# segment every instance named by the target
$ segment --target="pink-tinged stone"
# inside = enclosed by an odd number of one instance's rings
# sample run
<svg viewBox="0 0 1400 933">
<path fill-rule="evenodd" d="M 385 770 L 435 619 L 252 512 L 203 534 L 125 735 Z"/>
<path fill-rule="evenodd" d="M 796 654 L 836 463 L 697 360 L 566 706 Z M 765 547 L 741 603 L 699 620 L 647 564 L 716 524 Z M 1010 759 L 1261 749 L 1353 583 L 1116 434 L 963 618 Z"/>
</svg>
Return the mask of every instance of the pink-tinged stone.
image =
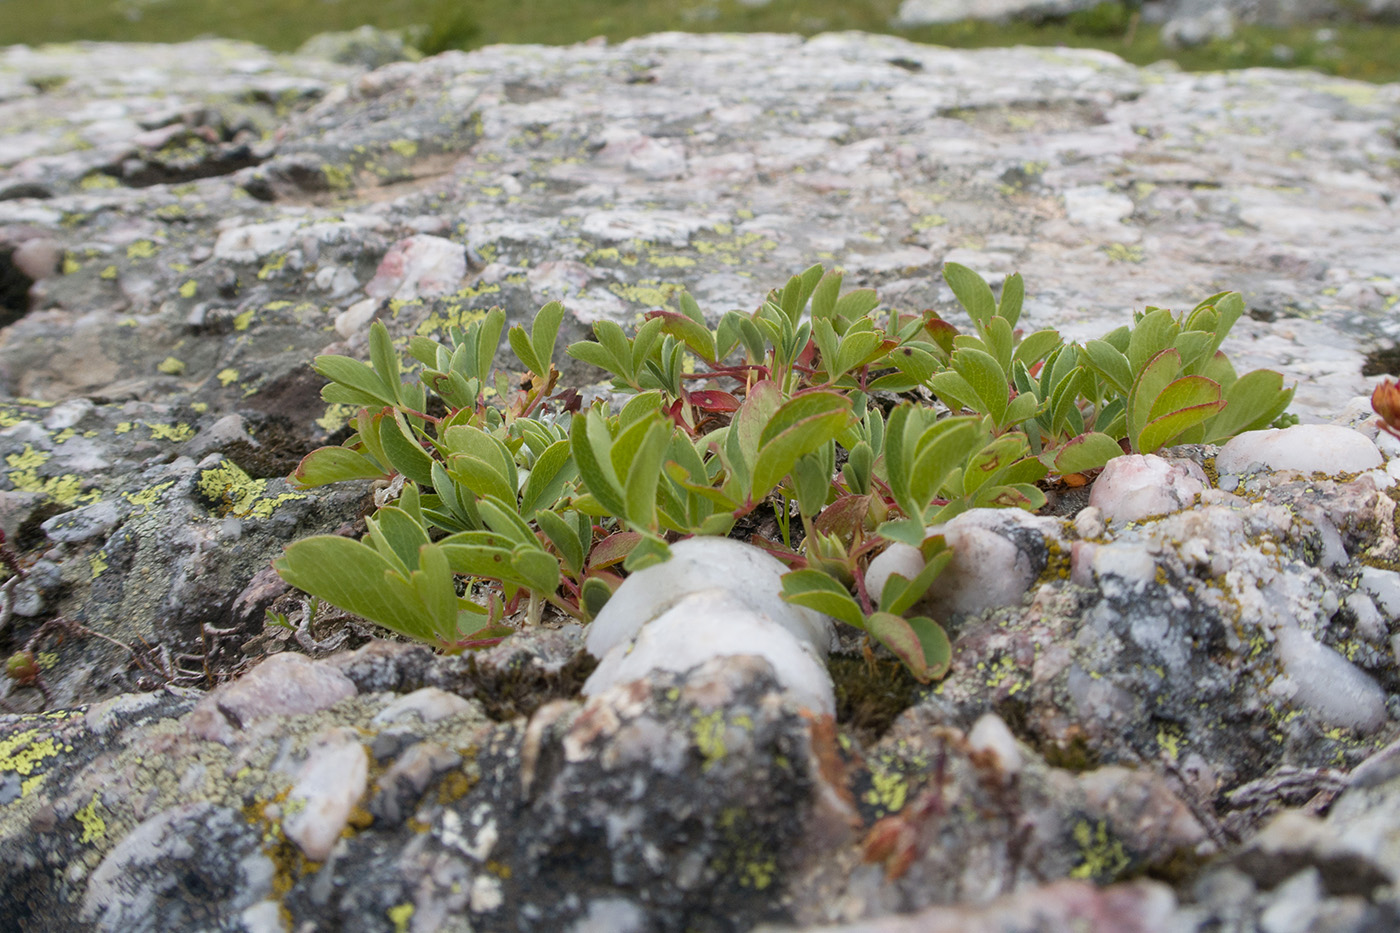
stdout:
<svg viewBox="0 0 1400 933">
<path fill-rule="evenodd" d="M 1097 930 L 1119 933 L 1155 933 L 1169 928 L 1177 903 L 1169 887 L 1157 882 L 1141 881 L 1100 888 L 1088 881 L 1064 880 L 1037 887 L 1026 888 L 985 904 L 929 907 L 918 912 L 825 927 L 810 927 L 810 933 L 1040 933 L 1044 931 Z"/>
<path fill-rule="evenodd" d="M 1208 485 L 1209 481 L 1202 469 L 1194 462 L 1183 460 L 1167 460 L 1155 454 L 1121 456 L 1110 460 L 1093 484 L 1089 504 L 1098 508 L 1106 519 L 1127 522 L 1177 512 L 1192 504 Z"/>
<path fill-rule="evenodd" d="M 1221 473 L 1245 473 L 1255 466 L 1274 471 L 1289 470 L 1307 474 L 1318 472 L 1330 475 L 1361 472 L 1382 466 L 1383 458 L 1375 442 L 1358 431 L 1340 425 L 1308 424 L 1285 428 L 1247 432 L 1232 439 L 1222 447 L 1216 459 L 1216 468 Z"/>
<path fill-rule="evenodd" d="M 348 823 L 351 813 L 363 797 L 367 787 L 368 757 L 354 729 L 336 726 L 319 736 L 298 773 L 297 781 L 287 797 L 283 831 L 303 852 L 308 859 L 319 862 L 326 860 Z"/>
<path fill-rule="evenodd" d="M 364 289 L 370 298 L 407 300 L 444 295 L 456 291 L 466 272 L 466 252 L 463 246 L 443 238 L 429 235 L 416 235 L 397 242 L 385 255 L 372 279 Z"/>
<path fill-rule="evenodd" d="M 309 714 L 327 708 L 358 693 L 354 683 L 332 665 L 316 662 L 299 653 L 283 653 L 272 656 L 242 677 L 218 688 L 199 702 L 188 718 L 190 733 L 196 737 L 230 745 L 239 731 L 269 716 Z"/>
</svg>

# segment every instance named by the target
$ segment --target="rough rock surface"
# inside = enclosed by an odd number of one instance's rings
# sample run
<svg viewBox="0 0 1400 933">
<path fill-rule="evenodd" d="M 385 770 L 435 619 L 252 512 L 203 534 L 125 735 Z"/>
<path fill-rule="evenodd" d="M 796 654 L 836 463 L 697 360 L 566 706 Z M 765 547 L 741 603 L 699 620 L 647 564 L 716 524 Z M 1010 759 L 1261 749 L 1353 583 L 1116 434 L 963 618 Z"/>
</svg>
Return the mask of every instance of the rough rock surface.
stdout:
<svg viewBox="0 0 1400 933">
<path fill-rule="evenodd" d="M 1296 382 L 1304 421 L 1329 421 L 1366 391 L 1361 352 L 1399 332 L 1400 255 L 1394 250 L 1400 91 L 1294 72 L 1193 75 L 1132 68 L 1104 53 L 1039 50 L 955 52 L 865 36 L 658 36 L 613 46 L 485 49 L 372 71 L 217 41 L 174 47 L 93 46 L 0 51 L 0 458 L 0 524 L 27 574 L 0 584 L 0 648 L 34 644 L 42 674 L 32 685 L 4 680 L 0 724 L 0 916 L 54 929 L 403 930 L 745 930 L 761 922 L 882 928 L 973 929 L 1115 928 L 1281 930 L 1303 916 L 1337 930 L 1392 929 L 1400 917 L 1396 767 L 1400 577 L 1390 466 L 1357 476 L 1214 469 L 1211 448 L 1169 452 L 1196 461 L 1207 481 L 1186 509 L 1119 520 L 1092 506 L 1028 524 L 1013 538 L 1036 576 L 1019 602 L 949 617 L 954 669 L 875 737 L 797 708 L 762 661 L 742 656 L 576 696 L 589 671 L 579 629 L 539 630 L 467 659 L 381 642 L 294 604 L 266 563 L 296 536 L 353 528 L 371 490 L 294 491 L 281 479 L 300 455 L 344 425 L 305 364 L 316 352 L 364 353 L 368 322 L 382 319 L 395 336 L 439 332 L 494 303 L 519 322 L 552 297 L 565 300 L 569 339 L 602 317 L 625 321 L 688 288 L 710 313 L 745 306 L 812 261 L 836 262 L 896 308 L 934 307 L 958 320 L 936 267 L 956 259 L 995 279 L 1019 269 L 1030 286 L 1024 324 L 1094 338 L 1148 303 L 1182 309 L 1225 287 L 1243 290 L 1252 310 L 1226 347 L 1241 368 L 1276 367 Z"/>
</svg>

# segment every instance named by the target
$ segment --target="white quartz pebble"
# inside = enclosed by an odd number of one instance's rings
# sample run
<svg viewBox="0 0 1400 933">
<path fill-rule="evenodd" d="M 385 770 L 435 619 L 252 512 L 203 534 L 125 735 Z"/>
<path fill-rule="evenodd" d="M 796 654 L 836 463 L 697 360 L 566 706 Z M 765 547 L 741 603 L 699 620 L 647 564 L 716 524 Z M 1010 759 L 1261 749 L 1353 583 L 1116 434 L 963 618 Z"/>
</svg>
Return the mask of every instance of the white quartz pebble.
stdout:
<svg viewBox="0 0 1400 933">
<path fill-rule="evenodd" d="M 1183 460 L 1169 460 L 1153 454 L 1120 456 L 1109 461 L 1093 484 L 1089 503 L 1100 510 L 1106 519 L 1118 521 L 1135 521 L 1179 511 L 1188 506 L 1204 491 L 1208 482 L 1203 470 L 1194 462 Z"/>
<path fill-rule="evenodd" d="M 1242 473 L 1259 469 L 1296 471 L 1304 474 L 1318 472 L 1330 475 L 1362 472 L 1382 466 L 1383 458 L 1375 442 L 1358 431 L 1338 425 L 1308 424 L 1285 428 L 1246 432 L 1233 438 L 1222 447 L 1214 463 L 1220 473 Z"/>
</svg>

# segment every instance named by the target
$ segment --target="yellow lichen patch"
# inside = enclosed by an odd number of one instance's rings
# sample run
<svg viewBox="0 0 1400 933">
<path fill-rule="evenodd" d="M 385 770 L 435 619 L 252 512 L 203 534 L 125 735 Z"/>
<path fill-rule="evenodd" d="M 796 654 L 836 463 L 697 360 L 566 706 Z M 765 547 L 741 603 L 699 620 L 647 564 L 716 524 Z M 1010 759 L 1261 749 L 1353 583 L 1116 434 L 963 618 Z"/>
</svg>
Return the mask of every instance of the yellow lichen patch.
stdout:
<svg viewBox="0 0 1400 933">
<path fill-rule="evenodd" d="M 446 314 L 436 311 L 430 314 L 416 329 L 416 336 L 430 336 L 440 333 L 444 333 L 454 327 L 466 329 L 472 323 L 485 319 L 487 311 L 469 308 L 464 305 L 453 302 L 447 309 Z M 479 294 L 486 294 L 488 288 L 499 292 L 499 286 L 483 286 Z"/>
<path fill-rule="evenodd" d="M 884 767 L 878 762 L 872 762 L 870 773 L 871 786 L 863 796 L 866 803 L 874 807 L 884 815 L 900 812 L 908 801 L 909 785 L 907 777 L 895 770 Z"/>
<path fill-rule="evenodd" d="M 216 374 L 216 377 L 222 386 L 226 387 L 239 379 L 239 374 L 237 370 L 232 368 L 225 368 Z"/>
<path fill-rule="evenodd" d="M 141 509 L 147 509 L 157 500 L 162 492 L 175 484 L 173 480 L 157 484 L 135 493 L 123 492 L 122 495 L 127 501 Z"/>
<path fill-rule="evenodd" d="M 723 712 L 718 710 L 705 715 L 696 714 L 696 721 L 691 729 L 696 746 L 704 758 L 703 770 L 707 771 L 725 757 L 727 750 L 725 738 L 726 725 Z"/>
<path fill-rule="evenodd" d="M 83 844 L 100 843 L 105 839 L 107 832 L 106 821 L 98 811 L 106 808 L 101 805 L 100 793 L 95 791 L 88 804 L 74 814 L 74 819 L 78 821 L 83 829 L 79 842 Z"/>
<path fill-rule="evenodd" d="M 652 255 L 647 258 L 650 264 L 659 268 L 687 268 L 697 265 L 697 260 L 687 256 L 674 256 Z"/>
<path fill-rule="evenodd" d="M 277 272 L 284 268 L 288 258 L 287 254 L 279 254 L 265 263 L 259 271 L 257 275 L 259 280 L 266 280 L 271 278 Z"/>
<path fill-rule="evenodd" d="M 1114 242 L 1101 249 L 1111 262 L 1141 263 L 1145 258 L 1144 249 L 1140 246 Z"/>
<path fill-rule="evenodd" d="M 393 925 L 394 933 L 406 933 L 409 929 L 411 919 L 415 911 L 414 904 L 407 903 L 390 908 L 386 913 L 388 918 Z"/>
<path fill-rule="evenodd" d="M 184 362 L 173 356 L 167 356 L 164 360 L 157 365 L 157 370 L 162 373 L 168 375 L 179 375 L 184 373 L 186 366 Z"/>
<path fill-rule="evenodd" d="M 337 431 L 349 421 L 356 413 L 358 408 L 353 405 L 336 403 L 327 406 L 326 410 L 322 417 L 316 419 L 316 424 L 329 433 Z"/>
<path fill-rule="evenodd" d="M 71 474 L 55 477 L 41 478 L 38 474 L 38 468 L 48 461 L 52 455 L 46 452 L 36 450 L 27 444 L 21 453 L 8 455 L 5 459 L 11 469 L 8 475 L 12 488 L 18 491 L 37 493 L 64 505 L 95 501 L 99 496 L 95 493 L 82 494 L 82 478 Z"/>
<path fill-rule="evenodd" d="M 99 274 L 99 278 L 106 280 L 115 280 L 118 275 L 118 271 L 116 265 L 107 265 Z"/>
<path fill-rule="evenodd" d="M 81 264 L 70 256 L 65 256 L 63 261 L 62 272 L 63 275 L 71 275 L 75 273 L 81 268 Z"/>
<path fill-rule="evenodd" d="M 405 139 L 393 140 L 389 145 L 390 149 L 407 159 L 412 159 L 417 155 L 418 149 L 418 143 L 414 141 Z"/>
<path fill-rule="evenodd" d="M 106 551 L 99 551 L 89 557 L 89 563 L 92 580 L 98 577 L 108 566 Z"/>
<path fill-rule="evenodd" d="M 305 498 L 303 494 L 285 493 L 275 496 L 266 496 L 267 479 L 253 479 L 233 462 L 225 461 L 219 465 L 203 471 L 197 484 L 199 490 L 207 499 L 216 504 L 215 511 L 222 516 L 249 517 L 264 519 L 270 518 L 276 508 L 287 502 Z"/>
<path fill-rule="evenodd" d="M 64 752 L 72 752 L 72 746 L 59 743 L 50 735 L 44 735 L 38 728 L 21 731 L 0 740 L 0 774 L 11 772 L 24 779 L 21 783 L 21 796 L 25 796 L 44 781 L 44 772 L 38 769 L 44 762 Z"/>
<path fill-rule="evenodd" d="M 233 318 L 233 326 L 236 331 L 244 331 L 248 329 L 256 313 L 255 309 L 249 309 L 237 315 Z"/>
<path fill-rule="evenodd" d="M 352 169 L 349 165 L 337 166 L 328 163 L 322 165 L 321 169 L 329 187 L 338 190 L 347 189 L 352 186 Z"/>
<path fill-rule="evenodd" d="M 80 187 L 84 190 L 95 190 L 112 189 L 119 186 L 118 181 L 112 176 L 102 173 L 93 173 L 84 177 L 80 182 Z"/>
<path fill-rule="evenodd" d="M 183 298 L 190 299 L 196 296 L 198 289 L 198 284 L 193 278 L 183 283 L 178 289 L 179 293 Z"/>
<path fill-rule="evenodd" d="M 144 259 L 153 257 L 156 252 L 155 244 L 150 240 L 141 239 L 134 242 L 129 245 L 127 249 L 127 257 L 131 259 Z"/>
<path fill-rule="evenodd" d="M 684 290 L 684 286 L 676 283 L 666 283 L 651 279 L 642 279 L 635 285 L 616 283 L 609 286 L 609 290 L 625 300 L 653 307 L 668 305 L 674 296 Z"/>
<path fill-rule="evenodd" d="M 158 424 L 147 425 L 153 439 L 173 441 L 178 443 L 186 441 L 195 436 L 196 432 L 190 425 L 183 423 L 172 424 L 174 425 Z"/>
<path fill-rule="evenodd" d="M 1070 871 L 1070 877 L 1079 879 L 1110 880 L 1117 877 L 1131 862 L 1120 839 L 1110 838 L 1105 824 L 1101 821 L 1092 826 L 1086 821 L 1081 821 L 1074 827 L 1073 836 L 1080 849 L 1081 863 Z"/>
</svg>

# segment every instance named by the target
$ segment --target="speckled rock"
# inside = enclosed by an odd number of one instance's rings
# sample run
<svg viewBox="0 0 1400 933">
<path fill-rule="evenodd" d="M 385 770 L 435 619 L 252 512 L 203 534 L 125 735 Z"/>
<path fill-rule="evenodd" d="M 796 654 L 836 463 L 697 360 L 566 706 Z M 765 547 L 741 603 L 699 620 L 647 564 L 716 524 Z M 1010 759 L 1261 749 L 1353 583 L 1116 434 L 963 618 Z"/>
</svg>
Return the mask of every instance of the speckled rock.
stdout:
<svg viewBox="0 0 1400 933">
<path fill-rule="evenodd" d="M 322 351 L 364 355 L 369 322 L 382 320 L 396 339 L 443 332 L 497 303 L 516 324 L 549 299 L 565 301 L 564 341 L 692 293 L 708 313 L 752 306 L 763 290 L 819 259 L 846 268 L 848 284 L 877 286 L 890 309 L 932 308 L 965 325 L 936 269 L 951 259 L 993 280 L 1019 269 L 1030 287 L 1021 326 L 1097 338 L 1149 303 L 1186 309 L 1220 288 L 1242 289 L 1251 309 L 1225 347 L 1240 369 L 1276 367 L 1294 384 L 1303 421 L 1327 421 L 1368 390 L 1361 353 L 1399 334 L 1400 261 L 1394 247 L 1399 89 L 1271 70 L 1201 76 L 1132 68 L 1107 53 L 1028 49 L 958 52 L 869 35 L 653 36 L 614 46 L 495 47 L 373 70 L 215 41 L 175 47 L 85 46 L 0 50 L 0 272 L 17 283 L 0 312 L 0 523 L 29 573 L 0 587 L 0 649 L 36 641 L 40 680 L 1 685 L 0 817 L 0 916 L 62 929 L 296 929 L 309 922 L 351 930 L 747 930 L 759 922 L 858 923 L 925 909 L 928 924 L 1164 916 L 1167 929 L 1283 930 L 1296 917 L 1350 931 L 1394 928 L 1397 905 L 1384 888 L 1337 887 L 1335 852 L 1254 838 L 1277 810 L 1297 807 L 1392 879 L 1395 789 L 1382 749 L 1397 738 L 1400 550 L 1390 489 L 1397 463 L 1327 476 L 1220 469 L 1216 450 L 1172 451 L 1205 467 L 1200 497 L 1125 521 L 1097 507 L 996 532 L 1027 565 L 1006 599 L 939 605 L 955 648 L 950 677 L 931 687 L 902 686 L 885 657 L 864 661 L 914 703 L 881 735 L 803 711 L 764 660 L 728 655 L 682 673 L 647 669 L 578 700 L 591 666 L 578 625 L 529 631 L 477 655 L 448 658 L 367 637 L 350 622 L 291 595 L 266 565 L 295 536 L 354 530 L 370 485 L 300 492 L 280 478 L 350 414 L 321 403 L 307 361 Z M 1171 889 L 1130 880 L 1149 870 L 1172 880 Z"/>
</svg>

